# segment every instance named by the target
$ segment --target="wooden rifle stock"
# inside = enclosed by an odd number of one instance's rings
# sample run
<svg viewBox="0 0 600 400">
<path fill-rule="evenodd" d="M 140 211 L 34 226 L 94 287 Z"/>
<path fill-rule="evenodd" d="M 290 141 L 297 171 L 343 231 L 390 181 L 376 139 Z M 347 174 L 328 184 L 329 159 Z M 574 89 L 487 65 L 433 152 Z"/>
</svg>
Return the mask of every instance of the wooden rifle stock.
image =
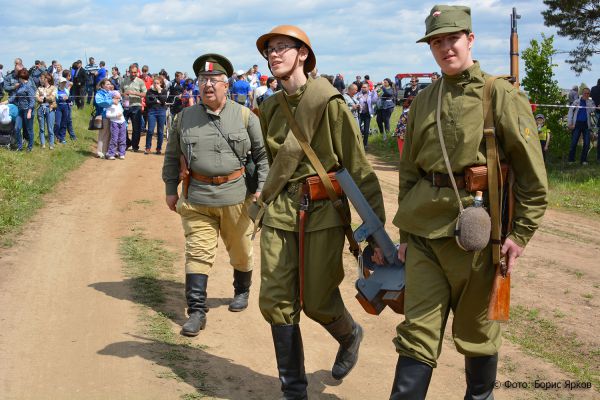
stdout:
<svg viewBox="0 0 600 400">
<path fill-rule="evenodd" d="M 488 312 L 487 316 L 488 320 L 505 321 L 509 320 L 510 308 L 510 275 L 504 258 L 500 258 L 500 263 L 495 266 L 496 270 L 488 307 Z M 506 237 L 511 230 L 514 213 L 514 192 L 513 194 L 514 174 L 511 168 L 508 172 L 507 191 L 507 218 L 504 226 L 505 230 L 502 235 Z"/>
<path fill-rule="evenodd" d="M 181 182 L 182 180 L 182 194 L 185 199 L 189 198 L 188 197 L 188 190 L 190 183 L 190 172 L 184 155 L 180 155 L 180 171 L 179 178 Z"/>
</svg>

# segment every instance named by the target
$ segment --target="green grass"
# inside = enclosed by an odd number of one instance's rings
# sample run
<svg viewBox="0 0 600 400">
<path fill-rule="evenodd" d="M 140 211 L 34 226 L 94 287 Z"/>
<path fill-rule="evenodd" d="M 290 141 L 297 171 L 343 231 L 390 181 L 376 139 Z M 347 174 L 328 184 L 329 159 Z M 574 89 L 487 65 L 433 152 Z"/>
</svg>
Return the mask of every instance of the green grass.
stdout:
<svg viewBox="0 0 600 400">
<path fill-rule="evenodd" d="M 512 342 L 519 345 L 525 352 L 550 362 L 565 372 L 583 381 L 587 381 L 592 383 L 596 391 L 600 391 L 600 352 L 593 344 L 582 342 L 575 334 L 561 331 L 551 320 L 540 317 L 538 309 L 531 309 L 518 305 L 511 308 L 510 322 L 505 327 L 504 336 Z"/>
<path fill-rule="evenodd" d="M 591 212 L 600 216 L 600 204 L 597 199 L 600 198 L 600 165 L 591 160 L 588 166 L 574 165 L 552 164 L 548 165 L 549 194 L 548 200 L 551 207 L 575 210 L 587 213 Z"/>
<path fill-rule="evenodd" d="M 173 265 L 177 255 L 167 249 L 162 241 L 145 237 L 140 231 L 130 236 L 122 237 L 120 241 L 119 252 L 124 263 L 124 273 L 128 277 L 134 300 L 141 305 L 139 312 L 138 319 L 143 327 L 141 334 L 154 343 L 152 351 L 159 365 L 167 366 L 170 370 L 157 373 L 157 377 L 163 379 L 173 379 L 191 384 L 196 388 L 197 392 L 182 394 L 181 399 L 198 399 L 206 397 L 213 390 L 206 382 L 207 375 L 202 371 L 203 367 L 198 361 L 192 360 L 189 355 L 206 346 L 194 345 L 189 339 L 179 335 L 176 331 L 167 309 L 167 298 L 168 294 L 162 282 L 175 280 Z M 143 206 L 145 202 L 139 202 L 139 206 Z"/>
<path fill-rule="evenodd" d="M 17 233 L 23 224 L 29 220 L 39 208 L 44 206 L 43 195 L 50 191 L 62 180 L 68 172 L 76 168 L 84 161 L 92 155 L 91 149 L 98 133 L 86 130 L 90 112 L 89 107 L 80 110 L 73 109 L 73 123 L 75 132 L 78 138 L 77 142 L 71 142 L 69 138 L 66 145 L 56 144 L 54 150 L 45 149 L 40 148 L 37 121 L 34 117 L 35 144 L 32 153 L 11 151 L 5 148 L 0 149 L 0 207 L 0 246 L 11 246 L 15 241 L 10 237 Z"/>
<path fill-rule="evenodd" d="M 560 161 L 550 163 L 546 166 L 549 184 L 548 202 L 550 207 L 562 209 L 579 211 L 587 214 L 592 213 L 600 216 L 600 204 L 597 200 L 600 196 L 600 165 L 593 160 L 595 156 L 595 148 L 588 157 L 590 164 L 584 167 L 578 164 L 568 165 Z M 398 164 L 399 158 L 396 139 L 392 138 L 384 141 L 381 134 L 374 134 L 369 137 L 369 152 L 383 161 Z M 393 131 L 401 114 L 401 107 L 396 107 L 390 120 L 390 127 Z M 371 122 L 371 129 L 377 131 L 376 117 Z"/>
</svg>

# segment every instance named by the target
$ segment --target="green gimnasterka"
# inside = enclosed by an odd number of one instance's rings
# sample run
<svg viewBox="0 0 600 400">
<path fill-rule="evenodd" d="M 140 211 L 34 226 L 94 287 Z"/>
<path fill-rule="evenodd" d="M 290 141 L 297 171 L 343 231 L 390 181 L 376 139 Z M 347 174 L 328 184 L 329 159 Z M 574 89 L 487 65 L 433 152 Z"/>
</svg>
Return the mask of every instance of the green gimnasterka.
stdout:
<svg viewBox="0 0 600 400">
<path fill-rule="evenodd" d="M 386 222 L 380 186 L 376 176 L 365 155 L 356 122 L 341 96 L 337 94 L 332 101 L 328 102 L 310 144 L 327 171 L 341 165 L 346 168 L 381 221 Z M 318 175 L 307 157 L 303 157 L 288 181 L 287 185 L 266 209 L 262 223 L 267 226 L 288 231 L 298 231 L 297 215 L 301 192 L 301 184 L 307 177 Z M 287 120 L 275 96 L 271 96 L 261 106 L 260 117 L 268 160 L 271 164 L 285 140 L 296 140 L 288 126 Z M 311 202 L 310 215 L 306 228 L 306 232 L 342 226 L 342 222 L 337 212 L 329 200 Z M 309 102 L 313 99 L 303 96 L 309 85 L 318 84 L 316 80 L 310 78 L 295 94 L 285 95 L 292 112 L 295 113 L 301 100 Z M 298 122 L 304 118 L 314 119 L 319 116 L 294 115 Z"/>
<path fill-rule="evenodd" d="M 467 166 L 486 164 L 485 145 L 483 138 L 483 118 L 482 99 L 485 80 L 489 75 L 481 71 L 477 62 L 457 76 L 445 76 L 418 94 L 409 111 L 407 134 L 400 166 L 399 208 L 393 222 L 400 230 L 401 242 L 407 242 L 407 232 L 428 239 L 434 239 L 453 236 L 458 212 L 458 205 L 452 187 L 435 187 L 422 176 L 432 172 L 446 174 L 446 170 L 436 126 L 435 112 L 439 85 L 444 84 L 441 112 L 442 129 L 451 166 L 455 174 L 461 174 Z M 503 79 L 498 79 L 494 85 L 492 105 L 501 159 L 506 160 L 515 172 L 515 192 L 516 204 L 513 228 L 509 238 L 522 247 L 528 243 L 538 226 L 546 208 L 547 180 L 535 122 L 526 96 Z M 460 193 L 464 206 L 472 204 L 474 197 L 463 189 Z"/>
<path fill-rule="evenodd" d="M 237 155 L 244 158 L 250 150 L 255 160 L 258 172 L 259 192 L 266 178 L 266 168 L 260 167 L 269 163 L 262 152 L 263 143 L 258 118 L 251 112 L 246 129 L 242 115 L 242 106 L 229 100 L 218 115 L 200 104 L 185 108 L 176 116 L 166 149 L 163 170 L 163 179 L 166 185 L 166 195 L 176 195 L 179 178 L 179 158 L 182 153 L 188 158 L 187 149 L 191 145 L 191 154 L 190 167 L 196 173 L 206 176 L 226 176 L 241 168 L 244 162 Z M 244 201 L 248 193 L 243 176 L 238 179 L 218 185 L 198 181 L 192 178 L 187 197 L 190 203 L 216 207 L 238 204 Z M 230 145 L 226 141 L 224 136 L 228 138 Z M 236 155 L 231 147 L 235 148 Z"/>
</svg>

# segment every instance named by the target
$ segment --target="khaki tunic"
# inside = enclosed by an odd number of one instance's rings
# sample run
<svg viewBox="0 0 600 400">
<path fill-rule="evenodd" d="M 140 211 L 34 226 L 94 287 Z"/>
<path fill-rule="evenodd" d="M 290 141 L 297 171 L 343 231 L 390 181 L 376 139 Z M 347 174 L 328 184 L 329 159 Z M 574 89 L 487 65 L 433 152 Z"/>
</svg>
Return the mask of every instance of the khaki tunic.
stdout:
<svg viewBox="0 0 600 400">
<path fill-rule="evenodd" d="M 405 321 L 397 326 L 396 349 L 400 355 L 414 358 L 435 367 L 440 353 L 444 330 L 450 310 L 454 313 L 453 337 L 457 350 L 468 357 L 496 354 L 502 342 L 499 323 L 486 320 L 487 306 L 494 276 L 490 245 L 479 252 L 465 252 L 458 247 L 453 237 L 458 210 L 457 200 L 452 188 L 433 187 L 423 176 L 432 172 L 447 173 L 440 145 L 435 118 L 439 85 L 444 85 L 441 112 L 442 129 L 453 173 L 461 173 L 466 166 L 486 164 L 485 145 L 483 138 L 483 115 L 482 100 L 485 78 L 489 76 L 480 70 L 478 62 L 457 76 L 445 76 L 421 92 L 411 105 L 404 151 L 400 162 L 399 207 L 393 222 L 400 230 L 401 242 L 408 242 L 406 266 Z M 494 86 L 492 106 L 501 158 L 507 161 L 515 172 L 515 191 L 516 203 L 513 230 L 509 237 L 518 245 L 525 246 L 539 225 L 546 208 L 547 180 L 535 122 L 528 101 L 524 95 L 504 80 L 497 80 Z M 465 207 L 473 203 L 473 194 L 460 190 L 461 199 Z"/>
</svg>

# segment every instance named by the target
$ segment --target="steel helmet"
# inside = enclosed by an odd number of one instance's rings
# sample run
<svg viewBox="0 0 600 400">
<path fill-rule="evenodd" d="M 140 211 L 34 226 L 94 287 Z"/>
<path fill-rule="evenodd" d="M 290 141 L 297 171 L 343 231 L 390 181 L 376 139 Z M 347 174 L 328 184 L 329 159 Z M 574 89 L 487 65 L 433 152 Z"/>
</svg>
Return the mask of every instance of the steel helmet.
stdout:
<svg viewBox="0 0 600 400">
<path fill-rule="evenodd" d="M 304 64 L 304 72 L 308 73 L 314 69 L 316 65 L 316 59 L 309 39 L 305 32 L 296 26 L 290 25 L 279 25 L 274 28 L 268 33 L 264 34 L 257 39 L 256 44 L 258 50 L 261 55 L 267 44 L 270 39 L 276 36 L 286 36 L 301 42 L 307 47 L 309 54 Z M 266 56 L 265 59 L 269 59 Z"/>
</svg>

